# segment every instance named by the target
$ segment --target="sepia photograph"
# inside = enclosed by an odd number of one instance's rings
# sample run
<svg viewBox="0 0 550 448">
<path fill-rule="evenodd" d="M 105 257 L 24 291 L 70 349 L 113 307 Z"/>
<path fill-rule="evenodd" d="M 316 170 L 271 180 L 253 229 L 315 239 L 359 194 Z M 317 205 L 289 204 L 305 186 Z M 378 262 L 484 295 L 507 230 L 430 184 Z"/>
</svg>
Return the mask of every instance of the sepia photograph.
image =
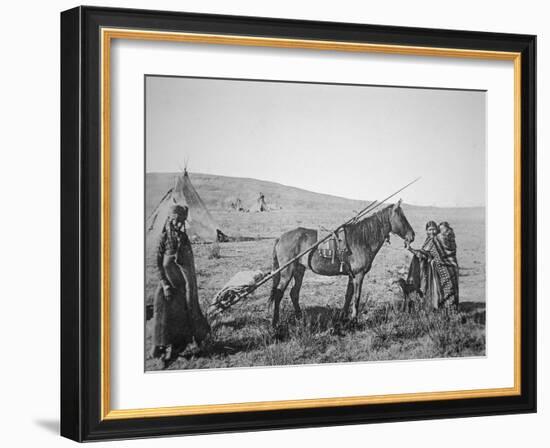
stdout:
<svg viewBox="0 0 550 448">
<path fill-rule="evenodd" d="M 487 91 L 473 90 L 152 75 L 145 75 L 145 282 L 144 287 L 145 371 L 259 367 L 477 357 L 486 356 L 486 301 Z"/>
</svg>

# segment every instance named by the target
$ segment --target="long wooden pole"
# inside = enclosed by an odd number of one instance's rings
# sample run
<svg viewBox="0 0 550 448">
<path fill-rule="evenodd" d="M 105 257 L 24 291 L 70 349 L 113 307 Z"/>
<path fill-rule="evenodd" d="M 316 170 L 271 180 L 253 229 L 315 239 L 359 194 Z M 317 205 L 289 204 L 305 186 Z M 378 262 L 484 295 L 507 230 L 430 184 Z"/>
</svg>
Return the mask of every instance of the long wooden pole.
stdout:
<svg viewBox="0 0 550 448">
<path fill-rule="evenodd" d="M 367 213 L 373 210 L 405 189 L 419 180 L 420 177 L 417 178 L 395 192 L 381 201 L 375 200 L 365 207 L 355 215 L 329 233 L 323 238 L 290 260 L 282 266 L 265 277 L 262 280 L 255 284 L 250 286 L 246 291 L 236 296 L 234 300 L 227 306 L 231 306 L 244 298 L 271 279 L 276 275 L 281 272 L 297 260 L 310 252 L 327 240 L 331 238 L 333 234 L 338 232 L 345 226 L 359 219 Z"/>
</svg>

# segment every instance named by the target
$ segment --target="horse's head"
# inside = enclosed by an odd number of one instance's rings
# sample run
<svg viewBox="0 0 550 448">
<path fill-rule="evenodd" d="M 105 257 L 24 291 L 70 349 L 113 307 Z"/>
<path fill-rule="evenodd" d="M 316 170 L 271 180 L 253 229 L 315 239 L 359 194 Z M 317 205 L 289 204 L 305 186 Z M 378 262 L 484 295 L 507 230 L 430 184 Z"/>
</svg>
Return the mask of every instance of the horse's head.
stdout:
<svg viewBox="0 0 550 448">
<path fill-rule="evenodd" d="M 392 206 L 390 216 L 391 232 L 399 236 L 403 239 L 409 244 L 413 242 L 415 237 L 415 234 L 406 217 L 401 207 L 401 198 L 397 203 Z"/>
</svg>

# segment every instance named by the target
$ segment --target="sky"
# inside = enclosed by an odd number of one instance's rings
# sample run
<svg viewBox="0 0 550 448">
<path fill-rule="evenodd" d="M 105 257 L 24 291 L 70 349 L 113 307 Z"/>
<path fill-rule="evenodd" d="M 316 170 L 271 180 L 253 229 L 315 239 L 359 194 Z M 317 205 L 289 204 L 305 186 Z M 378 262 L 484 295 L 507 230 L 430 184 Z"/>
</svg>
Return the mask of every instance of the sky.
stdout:
<svg viewBox="0 0 550 448">
<path fill-rule="evenodd" d="M 176 172 L 187 163 L 188 171 L 193 172 L 267 180 L 316 192 L 363 200 L 382 199 L 418 176 L 422 179 L 400 195 L 409 204 L 441 206 L 484 206 L 486 193 L 486 92 L 476 91 L 346 85 L 146 76 L 146 172 Z"/>
</svg>

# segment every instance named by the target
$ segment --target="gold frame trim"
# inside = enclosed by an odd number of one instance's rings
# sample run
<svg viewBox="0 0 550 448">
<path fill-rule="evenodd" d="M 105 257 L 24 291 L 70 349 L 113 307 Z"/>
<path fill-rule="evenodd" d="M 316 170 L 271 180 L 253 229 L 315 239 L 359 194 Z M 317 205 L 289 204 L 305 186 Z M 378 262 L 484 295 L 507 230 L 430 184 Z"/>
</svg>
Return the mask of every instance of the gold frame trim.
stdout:
<svg viewBox="0 0 550 448">
<path fill-rule="evenodd" d="M 459 49 L 312 40 L 168 32 L 148 31 L 131 29 L 101 28 L 101 208 L 102 212 L 101 221 L 101 346 L 101 420 L 176 416 L 273 410 L 300 409 L 341 406 L 439 400 L 496 397 L 520 395 L 521 391 L 521 245 L 521 53 Z M 110 194 L 110 51 L 112 39 L 123 39 L 266 47 L 304 49 L 327 51 L 364 52 L 420 56 L 451 57 L 478 59 L 505 60 L 514 61 L 514 212 L 514 273 L 514 387 L 502 388 L 416 393 L 273 401 L 233 403 L 228 404 L 200 405 L 116 410 L 110 408 L 110 377 Z"/>
</svg>

